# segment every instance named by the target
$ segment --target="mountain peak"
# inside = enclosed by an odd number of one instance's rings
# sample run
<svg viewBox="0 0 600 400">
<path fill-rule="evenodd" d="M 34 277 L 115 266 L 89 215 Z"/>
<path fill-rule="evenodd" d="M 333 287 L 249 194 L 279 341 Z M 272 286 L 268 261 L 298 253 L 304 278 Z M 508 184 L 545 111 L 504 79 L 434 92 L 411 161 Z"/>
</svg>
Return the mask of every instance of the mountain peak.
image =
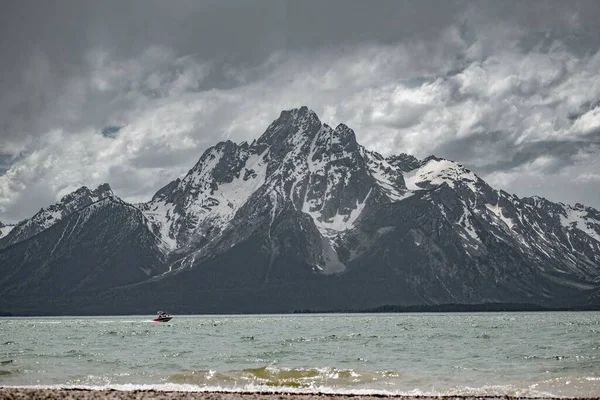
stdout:
<svg viewBox="0 0 600 400">
<path fill-rule="evenodd" d="M 336 126 L 335 131 L 337 134 L 343 137 L 350 138 L 356 140 L 356 136 L 354 131 L 349 127 L 346 125 L 342 123 L 341 123 Z"/>
<path fill-rule="evenodd" d="M 94 190 L 91 192 L 97 195 L 105 194 L 108 195 L 113 195 L 112 189 L 108 183 L 102 183 Z"/>
<path fill-rule="evenodd" d="M 523 201 L 538 208 L 540 208 L 544 206 L 544 205 L 548 203 L 548 200 L 543 197 L 536 195 L 532 195 L 534 196 L 527 197 L 523 197 L 522 200 Z"/>
<path fill-rule="evenodd" d="M 264 133 L 256 142 L 257 145 L 272 144 L 285 141 L 289 137 L 299 134 L 307 134 L 312 137 L 321 127 L 321 122 L 316 113 L 305 106 L 288 110 L 283 110 L 278 118 L 272 122 Z"/>
<path fill-rule="evenodd" d="M 294 108 L 285 110 L 282 110 L 281 114 L 285 114 L 287 113 L 292 114 L 298 116 L 300 116 L 312 114 L 316 115 L 316 113 L 312 110 L 307 107 L 307 106 L 304 105 L 298 108 Z"/>
<path fill-rule="evenodd" d="M 290 123 L 294 124 L 299 124 L 320 122 L 319 118 L 315 112 L 306 106 L 302 106 L 299 108 L 295 108 L 286 110 L 282 110 L 278 119 L 279 120 L 292 122 Z"/>
<path fill-rule="evenodd" d="M 114 195 L 110 186 L 108 183 L 103 183 L 93 190 L 90 190 L 87 186 L 83 186 L 70 193 L 67 194 L 61 198 L 60 203 L 67 204 L 82 198 L 87 198 L 92 199 L 92 202 L 99 200 L 106 197 Z"/>
<path fill-rule="evenodd" d="M 438 161 L 436 162 L 447 161 L 453 163 L 451 164 L 461 165 L 453 161 L 448 160 L 444 158 L 433 155 L 431 155 L 422 160 L 422 164 L 424 165 L 430 162 L 431 161 Z"/>
<path fill-rule="evenodd" d="M 386 158 L 386 161 L 391 165 L 395 166 L 399 168 L 403 171 L 409 171 L 413 170 L 417 168 L 421 165 L 421 161 L 415 157 L 411 155 L 404 153 L 396 155 L 392 155 Z"/>
<path fill-rule="evenodd" d="M 10 236 L 8 229 L 4 227 L 4 233 L 0 233 L 0 237 L 5 236 L 7 245 L 13 243 L 24 240 L 39 233 L 53 225 L 57 222 L 73 213 L 101 200 L 108 198 L 113 198 L 114 195 L 108 183 L 103 183 L 93 190 L 91 190 L 86 186 L 82 186 L 70 193 L 62 197 L 59 202 L 41 209 L 40 211 L 31 218 L 20 222 L 10 230 Z"/>
</svg>

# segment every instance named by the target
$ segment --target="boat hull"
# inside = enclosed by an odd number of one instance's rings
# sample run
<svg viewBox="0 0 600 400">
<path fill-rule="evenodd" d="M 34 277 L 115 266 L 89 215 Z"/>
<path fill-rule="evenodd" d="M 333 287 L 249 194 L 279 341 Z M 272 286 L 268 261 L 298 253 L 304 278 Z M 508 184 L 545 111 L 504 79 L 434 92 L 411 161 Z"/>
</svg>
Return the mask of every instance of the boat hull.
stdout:
<svg viewBox="0 0 600 400">
<path fill-rule="evenodd" d="M 163 318 L 156 318 L 152 320 L 155 322 L 167 322 L 171 320 L 173 318 L 171 317 L 167 317 Z"/>
</svg>

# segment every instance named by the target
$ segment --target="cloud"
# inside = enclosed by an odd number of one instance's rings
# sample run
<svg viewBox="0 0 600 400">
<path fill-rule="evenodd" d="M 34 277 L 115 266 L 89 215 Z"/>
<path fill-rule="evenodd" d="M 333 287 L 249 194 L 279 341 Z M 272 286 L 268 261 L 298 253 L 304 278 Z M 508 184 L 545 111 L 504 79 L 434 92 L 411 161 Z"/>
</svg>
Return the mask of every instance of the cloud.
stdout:
<svg viewBox="0 0 600 400">
<path fill-rule="evenodd" d="M 139 42 L 132 41 L 116 19 L 112 32 L 76 24 L 87 44 L 80 48 L 64 36 L 74 49 L 62 62 L 56 61 L 53 42 L 30 54 L 15 86 L 14 95 L 0 97 L 2 136 L 0 190 L 0 220 L 17 221 L 79 186 L 109 182 L 118 195 L 129 201 L 146 201 L 160 187 L 188 171 L 207 147 L 221 140 L 250 141 L 258 137 L 281 110 L 308 104 L 330 126 L 343 122 L 354 129 L 361 144 L 385 154 L 407 152 L 423 158 L 431 153 L 461 162 L 498 187 L 522 195 L 543 194 L 552 199 L 585 202 L 599 206 L 600 200 L 588 187 L 597 182 L 598 145 L 600 126 L 600 54 L 589 30 L 593 28 L 594 3 L 581 2 L 574 8 L 560 4 L 505 2 L 501 8 L 491 1 L 488 8 L 469 1 L 407 8 L 398 2 L 380 3 L 380 8 L 357 5 L 337 8 L 328 3 L 319 17 L 328 24 L 309 22 L 316 10 L 284 2 L 245 8 L 247 35 L 230 19 L 226 29 L 216 30 L 216 21 L 227 21 L 227 8 L 207 2 L 199 6 L 184 1 L 169 11 L 152 2 L 145 19 L 156 27 L 159 9 L 167 13 L 164 27 L 173 28 L 173 36 L 162 38 L 141 28 Z M 103 14 L 116 16 L 116 7 L 97 5 Z M 196 32 L 185 12 L 192 16 L 202 16 Z M 141 17 L 134 16 L 130 27 L 141 26 Z M 179 15 L 181 30 L 168 16 Z M 569 188 L 568 194 L 557 187 L 557 181 Z"/>
<path fill-rule="evenodd" d="M 495 187 L 508 188 L 522 195 L 539 195 L 555 201 L 559 201 L 570 204 L 583 203 L 597 208 L 600 203 L 600 192 L 598 188 L 600 177 L 598 173 L 600 169 L 599 145 L 592 145 L 586 149 L 578 151 L 569 164 L 557 170 L 552 167 L 553 172 L 548 173 L 548 164 L 555 162 L 554 158 L 541 155 L 536 159 L 509 170 L 499 170 L 485 175 L 488 183 Z"/>
</svg>

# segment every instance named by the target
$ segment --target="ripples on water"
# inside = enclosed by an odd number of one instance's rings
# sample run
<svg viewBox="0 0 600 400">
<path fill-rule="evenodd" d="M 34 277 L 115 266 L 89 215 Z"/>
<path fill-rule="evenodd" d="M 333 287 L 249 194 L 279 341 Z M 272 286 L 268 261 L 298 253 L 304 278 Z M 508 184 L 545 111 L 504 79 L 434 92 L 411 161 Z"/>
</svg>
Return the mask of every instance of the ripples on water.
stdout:
<svg viewBox="0 0 600 400">
<path fill-rule="evenodd" d="M 597 312 L 550 313 L 382 314 L 255 316 L 177 316 L 169 323 L 152 323 L 150 317 L 0 318 L 0 385 L 15 386 L 114 388 L 124 389 L 264 391 L 438 395 L 597 396 L 600 392 L 600 316 Z"/>
</svg>

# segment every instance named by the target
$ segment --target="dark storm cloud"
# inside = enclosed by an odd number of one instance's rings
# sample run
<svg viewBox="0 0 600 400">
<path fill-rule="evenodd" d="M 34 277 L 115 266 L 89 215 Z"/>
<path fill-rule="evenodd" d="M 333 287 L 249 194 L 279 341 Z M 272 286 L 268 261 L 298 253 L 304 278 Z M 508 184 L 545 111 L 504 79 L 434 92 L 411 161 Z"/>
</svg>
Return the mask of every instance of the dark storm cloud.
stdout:
<svg viewBox="0 0 600 400">
<path fill-rule="evenodd" d="M 282 109 L 308 104 L 329 124 L 348 123 L 364 145 L 385 152 L 411 152 L 420 157 L 433 153 L 465 164 L 504 189 L 530 195 L 531 184 L 560 173 L 578 201 L 600 202 L 588 187 L 600 184 L 597 152 L 600 112 L 595 108 L 600 100 L 600 27 L 600 1 L 529 1 L 461 0 L 379 1 L 187 0 L 21 1 L 5 0 L 0 7 L 0 168 L 0 219 L 16 220 L 84 183 L 90 187 L 108 180 L 118 194 L 133 202 L 148 198 L 165 183 L 188 170 L 206 147 L 222 139 L 253 140 Z M 554 193 L 551 185 L 532 188 L 544 194 Z M 521 173 L 524 167 L 536 172 L 536 176 Z"/>
<path fill-rule="evenodd" d="M 464 37 L 475 39 L 495 21 L 507 21 L 518 29 L 530 30 L 532 34 L 521 37 L 526 39 L 552 29 L 568 40 L 577 32 L 577 43 L 588 49 L 598 43 L 596 18 L 600 13 L 600 4 L 595 1 L 564 2 L 560 1 L 450 1 L 424 0 L 411 2 L 390 0 L 376 2 L 251 0 L 245 1 L 199 1 L 119 0 L 91 1 L 60 0 L 50 2 L 6 0 L 0 4 L 0 46 L 4 62 L 0 74 L 0 92 L 11 94 L 0 101 L 0 136 L 15 142 L 27 135 L 37 135 L 49 126 L 62 126 L 64 121 L 51 119 L 53 99 L 64 91 L 68 78 L 86 72 L 85 58 L 88 51 L 95 48 L 107 49 L 115 59 L 127 59 L 144 51 L 151 46 L 163 46 L 172 50 L 175 57 L 191 54 L 201 60 L 236 66 L 260 64 L 274 52 L 284 50 L 291 51 L 326 47 L 349 48 L 359 43 L 394 43 L 401 41 L 433 39 L 454 23 L 461 26 Z M 216 68 L 198 89 L 236 85 Z M 81 110 L 85 121 L 103 113 Z M 98 97 L 98 103 L 105 104 L 112 99 Z M 101 125 L 105 121 L 92 121 Z"/>
<path fill-rule="evenodd" d="M 97 46 L 109 48 L 123 58 L 139 52 L 152 45 L 173 48 L 177 54 L 201 54 L 203 58 L 239 62 L 259 62 L 275 50 L 292 50 L 343 44 L 353 45 L 359 42 L 391 43 L 412 38 L 427 39 L 434 38 L 447 27 L 458 22 L 465 26 L 468 17 L 472 27 L 479 28 L 495 21 L 510 21 L 520 28 L 542 33 L 550 28 L 567 34 L 574 30 L 581 34 L 595 29 L 600 5 L 595 1 L 564 2 L 560 1 L 441 1 L 435 0 L 407 1 L 385 0 L 374 2 L 323 1 L 319 0 L 287 1 L 278 0 L 212 1 L 182 0 L 171 2 L 156 0 L 132 0 L 125 2 L 118 0 L 93 1 L 59 0 L 48 2 L 7 0 L 2 2 L 1 45 L 12 62 L 2 69 L 6 72 L 18 73 L 20 66 L 28 63 L 33 50 L 41 51 L 52 61 L 61 61 L 65 68 L 80 61 L 81 55 L 90 48 Z"/>
</svg>

